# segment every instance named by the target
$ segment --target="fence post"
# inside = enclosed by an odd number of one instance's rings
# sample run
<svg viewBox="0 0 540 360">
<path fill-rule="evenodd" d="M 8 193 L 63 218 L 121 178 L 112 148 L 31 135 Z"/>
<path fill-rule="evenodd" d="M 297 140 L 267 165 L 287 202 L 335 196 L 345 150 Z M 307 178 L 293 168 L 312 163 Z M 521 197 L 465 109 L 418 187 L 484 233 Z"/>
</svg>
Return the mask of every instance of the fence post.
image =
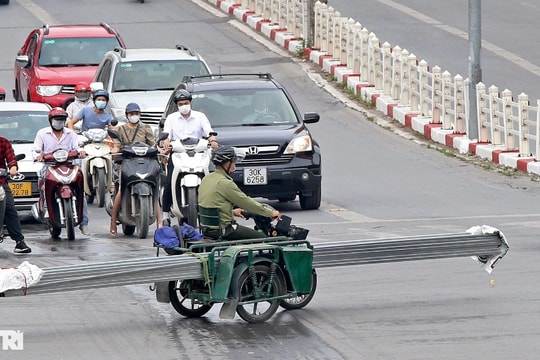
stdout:
<svg viewBox="0 0 540 360">
<path fill-rule="evenodd" d="M 431 112 L 432 122 L 437 124 L 441 123 L 440 117 L 441 119 L 442 98 L 441 94 L 442 90 L 441 73 L 441 69 L 439 66 L 435 66 L 432 71 L 432 81 L 431 86 L 432 90 L 431 97 L 432 95 L 431 108 Z"/>
<path fill-rule="evenodd" d="M 465 104 L 464 81 L 462 75 L 456 75 L 454 78 L 454 102 L 455 124 L 455 133 L 460 134 L 466 133 L 466 122 L 465 117 L 466 111 Z"/>
<path fill-rule="evenodd" d="M 352 65 L 353 73 L 360 73 L 361 53 L 362 49 L 361 44 L 362 40 L 361 33 L 362 27 L 360 23 L 356 22 L 352 28 L 352 47 L 351 58 L 347 62 L 348 66 Z"/>
<path fill-rule="evenodd" d="M 489 98 L 490 100 L 489 107 L 486 101 L 486 93 L 485 84 L 480 82 L 476 86 L 476 92 L 477 114 L 479 131 L 479 137 L 478 142 L 490 142 L 490 137 L 488 134 L 488 130 L 485 124 L 488 122 L 488 115 L 491 120 L 493 114 L 492 107 L 493 104 L 491 92 Z M 493 127 L 490 125 L 490 131 L 493 132 Z M 485 111 L 489 109 L 489 114 Z M 491 141 L 493 141 L 493 136 L 491 136 Z"/>
<path fill-rule="evenodd" d="M 382 62 L 381 66 L 382 70 L 381 76 L 382 88 L 384 95 L 391 95 L 392 77 L 392 53 L 391 46 L 388 42 L 384 42 L 382 46 Z"/>
<path fill-rule="evenodd" d="M 392 71 L 391 76 L 391 87 L 390 94 L 393 100 L 399 100 L 402 90 L 402 77 L 403 79 L 402 73 L 403 69 L 402 58 L 402 52 L 400 46 L 395 46 L 392 51 L 392 62 L 391 67 Z"/>
<path fill-rule="evenodd" d="M 451 75 L 448 71 L 444 71 L 442 75 L 442 97 L 441 101 L 442 109 L 442 129 L 449 130 L 453 129 L 453 123 L 455 123 L 455 112 L 454 115 L 454 121 L 452 121 L 452 110 L 451 112 L 453 100 L 452 85 L 452 79 Z"/>
<path fill-rule="evenodd" d="M 518 95 L 519 122 L 519 146 L 520 156 L 531 156 L 528 135 L 529 127 L 528 123 L 529 119 L 528 114 L 528 109 L 529 101 L 528 96 L 524 93 Z"/>
<path fill-rule="evenodd" d="M 516 148 L 515 145 L 514 137 L 511 130 L 513 130 L 512 111 L 512 94 L 509 89 L 505 89 L 502 94 L 503 114 L 504 127 L 504 131 L 505 145 L 507 150 L 512 150 Z"/>
</svg>

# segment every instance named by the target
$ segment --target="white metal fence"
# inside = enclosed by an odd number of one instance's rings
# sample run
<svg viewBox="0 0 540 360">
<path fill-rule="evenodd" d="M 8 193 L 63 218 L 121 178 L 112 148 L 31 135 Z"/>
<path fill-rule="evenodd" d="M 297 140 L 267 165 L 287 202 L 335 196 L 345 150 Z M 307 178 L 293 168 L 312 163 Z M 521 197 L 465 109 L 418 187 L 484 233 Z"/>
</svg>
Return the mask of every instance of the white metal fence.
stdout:
<svg viewBox="0 0 540 360">
<path fill-rule="evenodd" d="M 401 106 L 410 106 L 411 113 L 432 118 L 432 123 L 440 123 L 443 129 L 450 130 L 456 133 L 465 134 L 468 128 L 469 90 L 469 81 L 458 74 L 454 76 L 435 65 L 431 70 L 424 60 L 417 61 L 417 56 L 398 46 L 392 47 L 387 42 L 381 43 L 374 33 L 370 32 L 355 20 L 343 16 L 329 5 L 316 1 L 311 12 L 309 7 L 312 2 L 307 0 L 237 0 L 232 2 L 251 11 L 299 38 L 312 41 L 313 48 L 330 55 L 355 73 L 359 73 L 362 80 L 393 99 Z M 518 151 L 521 156 L 530 156 L 539 162 L 540 158 L 540 110 L 540 100 L 530 106 L 527 94 L 519 94 L 516 101 L 509 90 L 500 91 L 493 85 L 486 90 L 485 84 L 479 83 L 477 87 L 478 131 L 478 142 L 499 145 L 502 150 Z"/>
</svg>

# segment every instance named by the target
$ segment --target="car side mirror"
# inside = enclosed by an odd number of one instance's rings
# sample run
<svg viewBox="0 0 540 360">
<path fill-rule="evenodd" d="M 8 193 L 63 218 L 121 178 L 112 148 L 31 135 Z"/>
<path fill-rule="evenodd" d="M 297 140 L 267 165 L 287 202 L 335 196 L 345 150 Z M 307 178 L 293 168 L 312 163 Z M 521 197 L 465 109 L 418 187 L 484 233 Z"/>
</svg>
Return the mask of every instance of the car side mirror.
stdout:
<svg viewBox="0 0 540 360">
<path fill-rule="evenodd" d="M 313 112 L 309 112 L 304 114 L 304 123 L 315 123 L 319 121 L 320 119 L 320 115 L 317 113 Z"/>
</svg>

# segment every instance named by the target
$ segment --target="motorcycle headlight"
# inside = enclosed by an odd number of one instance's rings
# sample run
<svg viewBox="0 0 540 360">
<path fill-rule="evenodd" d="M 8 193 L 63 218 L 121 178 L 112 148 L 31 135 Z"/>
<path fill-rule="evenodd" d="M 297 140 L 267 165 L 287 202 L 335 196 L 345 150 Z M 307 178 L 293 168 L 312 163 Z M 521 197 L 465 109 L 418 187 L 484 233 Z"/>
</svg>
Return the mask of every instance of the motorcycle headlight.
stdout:
<svg viewBox="0 0 540 360">
<path fill-rule="evenodd" d="M 36 86 L 36 91 L 39 95 L 44 96 L 53 96 L 59 94 L 62 88 L 62 86 L 58 85 L 51 85 L 47 86 L 41 85 Z"/>
<path fill-rule="evenodd" d="M 311 151 L 313 150 L 313 146 L 311 137 L 308 135 L 303 135 L 295 138 L 290 142 L 286 149 L 285 148 L 284 154 L 293 154 L 301 152 L 306 152 Z"/>
<path fill-rule="evenodd" d="M 125 109 L 123 108 L 111 108 L 111 112 L 113 116 L 119 123 L 122 122 L 124 123 L 127 122 L 127 118 L 125 114 Z"/>
<path fill-rule="evenodd" d="M 148 150 L 148 147 L 139 147 L 133 146 L 132 148 L 134 152 L 137 156 L 145 156 Z"/>
<path fill-rule="evenodd" d="M 56 151 L 53 154 L 54 159 L 58 162 L 65 162 L 68 158 L 68 151 L 61 149 Z"/>
<path fill-rule="evenodd" d="M 106 138 L 107 134 L 106 130 L 100 129 L 91 129 L 84 133 L 86 137 L 93 142 L 101 142 Z"/>
</svg>

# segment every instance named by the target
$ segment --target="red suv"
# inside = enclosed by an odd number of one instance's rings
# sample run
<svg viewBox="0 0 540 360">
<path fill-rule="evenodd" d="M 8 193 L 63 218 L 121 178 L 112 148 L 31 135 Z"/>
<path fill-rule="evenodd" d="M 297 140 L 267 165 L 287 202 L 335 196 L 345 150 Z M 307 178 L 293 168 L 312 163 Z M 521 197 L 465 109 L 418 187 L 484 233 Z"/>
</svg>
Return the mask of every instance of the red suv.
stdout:
<svg viewBox="0 0 540 360">
<path fill-rule="evenodd" d="M 54 107 L 63 105 L 64 101 L 74 96 L 74 88 L 76 83 L 83 81 L 90 83 L 103 56 L 106 52 L 119 46 L 125 48 L 124 42 L 117 31 L 104 23 L 92 25 L 45 25 L 32 31 L 17 54 L 14 71 L 15 79 L 15 87 L 12 93 L 16 101 L 23 101 L 42 102 Z"/>
</svg>

